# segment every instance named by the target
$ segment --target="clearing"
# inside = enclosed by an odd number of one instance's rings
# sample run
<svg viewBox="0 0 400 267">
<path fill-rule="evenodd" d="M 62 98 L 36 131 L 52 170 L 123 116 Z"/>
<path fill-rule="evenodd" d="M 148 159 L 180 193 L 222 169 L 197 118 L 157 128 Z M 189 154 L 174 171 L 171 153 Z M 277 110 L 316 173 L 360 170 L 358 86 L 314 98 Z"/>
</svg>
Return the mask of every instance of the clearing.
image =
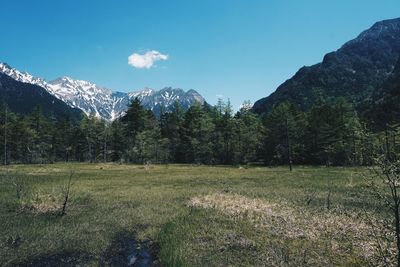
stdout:
<svg viewBox="0 0 400 267">
<path fill-rule="evenodd" d="M 72 265 L 95 266 L 269 266 L 332 266 L 343 265 L 362 266 L 379 260 L 377 235 L 382 236 L 373 200 L 363 185 L 362 169 L 352 168 L 298 167 L 292 172 L 283 167 L 272 168 L 256 167 L 245 168 L 217 166 L 165 165 L 146 165 L 90 164 L 69 163 L 45 165 L 16 165 L 0 168 L 0 266 L 68 266 Z M 59 216 L 71 170 L 74 172 L 65 216 Z"/>
</svg>

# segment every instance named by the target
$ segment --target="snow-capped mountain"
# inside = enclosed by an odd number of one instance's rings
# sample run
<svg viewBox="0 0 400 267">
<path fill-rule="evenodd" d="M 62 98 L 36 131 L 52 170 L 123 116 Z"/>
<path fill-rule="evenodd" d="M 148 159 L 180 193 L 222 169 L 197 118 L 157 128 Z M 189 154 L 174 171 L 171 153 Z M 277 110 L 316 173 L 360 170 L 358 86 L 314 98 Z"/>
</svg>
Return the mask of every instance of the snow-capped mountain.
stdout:
<svg viewBox="0 0 400 267">
<path fill-rule="evenodd" d="M 192 89 L 186 92 L 182 89 L 178 88 L 166 87 L 158 91 L 147 89 L 129 94 L 129 98 L 133 99 L 137 96 L 141 101 L 142 105 L 146 108 L 152 110 L 156 115 L 160 114 L 163 108 L 167 111 L 171 111 L 171 110 L 176 102 L 179 102 L 183 109 L 187 109 L 191 106 L 197 103 L 202 105 L 205 101 L 203 97 L 199 93 Z"/>
<path fill-rule="evenodd" d="M 11 77 L 16 80 L 21 82 L 33 84 L 38 85 L 44 88 L 47 84 L 45 80 L 40 78 L 35 77 L 30 74 L 26 72 L 22 72 L 12 67 L 5 63 L 0 63 L 0 73 L 3 73 Z"/>
<path fill-rule="evenodd" d="M 34 77 L 28 73 L 19 71 L 4 63 L 0 63 L 0 72 L 5 74 L 20 82 L 38 85 L 44 88 L 50 93 L 67 104 L 72 107 L 81 109 L 86 115 L 93 114 L 97 117 L 110 121 L 114 120 L 124 114 L 130 102 L 135 98 L 140 99 L 144 107 L 151 110 L 158 116 L 161 110 L 170 111 L 175 102 L 179 102 L 185 110 L 195 103 L 203 104 L 205 101 L 203 97 L 194 90 L 185 91 L 179 88 L 175 89 L 167 87 L 158 91 L 153 89 L 147 88 L 129 93 L 118 92 L 114 92 L 108 88 L 102 87 L 90 82 L 81 80 L 75 80 L 66 76 L 48 82 L 41 78 Z"/>
<path fill-rule="evenodd" d="M 49 82 L 47 88 L 57 97 L 71 106 L 80 108 L 82 110 L 88 115 L 93 114 L 97 117 L 106 119 L 107 120 L 113 120 L 119 116 L 120 114 L 122 106 L 117 109 L 118 104 L 125 96 L 123 93 L 119 94 L 114 94 L 111 90 L 83 80 L 76 80 L 65 76 Z"/>
</svg>

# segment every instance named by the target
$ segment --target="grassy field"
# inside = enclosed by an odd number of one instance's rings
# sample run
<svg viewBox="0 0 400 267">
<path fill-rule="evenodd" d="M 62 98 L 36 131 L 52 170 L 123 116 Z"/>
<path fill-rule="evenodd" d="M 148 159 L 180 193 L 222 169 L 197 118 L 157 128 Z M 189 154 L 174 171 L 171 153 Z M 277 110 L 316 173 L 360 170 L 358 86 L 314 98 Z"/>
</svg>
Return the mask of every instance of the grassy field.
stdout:
<svg viewBox="0 0 400 267">
<path fill-rule="evenodd" d="M 350 168 L 298 167 L 291 173 L 285 167 L 273 168 L 260 168 L 216 167 L 177 165 L 158 165 L 150 166 L 103 164 L 54 164 L 50 165 L 19 165 L 0 168 L 0 266 L 22 265 L 67 266 L 71 265 L 92 266 L 126 266 L 130 250 L 146 249 L 151 255 L 152 265 L 174 266 L 364 266 L 379 259 L 374 238 L 375 207 L 364 187 L 360 169 Z M 74 171 L 66 215 L 60 217 L 60 210 L 70 171 Z"/>
</svg>

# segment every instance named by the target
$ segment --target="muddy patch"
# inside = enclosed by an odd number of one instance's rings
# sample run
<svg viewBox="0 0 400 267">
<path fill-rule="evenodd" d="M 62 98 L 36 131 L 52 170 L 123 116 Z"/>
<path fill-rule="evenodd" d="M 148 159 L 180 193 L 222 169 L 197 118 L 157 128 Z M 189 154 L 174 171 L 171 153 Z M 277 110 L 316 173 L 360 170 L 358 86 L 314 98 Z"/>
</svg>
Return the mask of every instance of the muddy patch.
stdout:
<svg viewBox="0 0 400 267">
<path fill-rule="evenodd" d="M 104 254 L 100 263 L 100 266 L 118 266 L 147 267 L 160 266 L 158 259 L 158 249 L 156 245 L 151 241 L 140 242 L 135 239 L 135 235 L 130 233 L 118 233 Z"/>
<path fill-rule="evenodd" d="M 26 267 L 24 266 L 45 267 L 49 267 L 58 266 L 62 267 L 73 266 L 86 266 L 95 259 L 90 255 L 86 253 L 78 251 L 65 251 L 53 254 L 41 255 L 34 257 L 22 262 L 12 264 L 9 266 L 19 266 Z"/>
<path fill-rule="evenodd" d="M 8 266 L 25 266 L 46 267 L 59 266 L 63 267 L 72 266 L 99 266 L 130 267 L 154 267 L 161 266 L 158 257 L 159 248 L 152 241 L 140 242 L 135 239 L 135 235 L 127 233 L 118 233 L 104 253 L 99 257 L 86 252 L 78 251 L 65 251 L 48 254 L 39 255 L 20 262 L 14 262 Z"/>
</svg>

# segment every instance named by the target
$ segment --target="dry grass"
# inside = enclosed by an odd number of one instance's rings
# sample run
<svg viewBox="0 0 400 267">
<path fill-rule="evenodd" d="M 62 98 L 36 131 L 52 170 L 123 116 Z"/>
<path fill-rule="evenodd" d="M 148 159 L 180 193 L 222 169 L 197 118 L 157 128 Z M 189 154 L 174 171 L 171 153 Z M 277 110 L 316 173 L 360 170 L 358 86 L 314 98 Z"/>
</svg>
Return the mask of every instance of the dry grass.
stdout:
<svg viewBox="0 0 400 267">
<path fill-rule="evenodd" d="M 40 192 L 36 194 L 34 198 L 26 200 L 22 200 L 20 205 L 19 212 L 28 212 L 37 215 L 46 214 L 50 214 L 55 213 L 61 210 L 62 205 L 61 204 L 61 200 L 53 194 L 43 193 Z"/>
<path fill-rule="evenodd" d="M 351 253 L 357 255 L 369 263 L 380 256 L 378 246 L 381 240 L 377 240 L 374 236 L 383 236 L 384 228 L 376 221 L 367 220 L 364 214 L 348 213 L 341 213 L 336 211 L 314 212 L 305 208 L 292 207 L 287 203 L 283 202 L 279 203 L 273 203 L 260 199 L 246 197 L 238 194 L 217 193 L 198 197 L 192 198 L 188 203 L 188 207 L 198 207 L 206 209 L 215 209 L 230 217 L 234 220 L 248 220 L 256 227 L 267 231 L 274 236 L 293 240 L 296 239 L 307 239 L 311 241 L 326 240 L 330 240 L 330 249 L 334 254 L 343 255 L 350 253 L 349 249 L 352 249 Z M 351 246 L 348 245 L 350 241 Z"/>
</svg>

